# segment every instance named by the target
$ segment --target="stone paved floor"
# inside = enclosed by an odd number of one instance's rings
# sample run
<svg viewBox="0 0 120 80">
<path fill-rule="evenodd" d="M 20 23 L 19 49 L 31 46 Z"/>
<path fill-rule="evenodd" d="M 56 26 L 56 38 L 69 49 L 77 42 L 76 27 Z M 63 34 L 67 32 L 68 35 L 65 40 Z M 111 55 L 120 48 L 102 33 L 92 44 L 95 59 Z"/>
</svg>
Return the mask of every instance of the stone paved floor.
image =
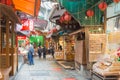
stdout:
<svg viewBox="0 0 120 80">
<path fill-rule="evenodd" d="M 45 60 L 44 59 L 40 59 L 37 57 L 35 58 L 34 59 L 35 65 L 31 65 L 31 66 L 27 64 L 24 64 L 21 69 L 14 78 L 15 79 L 10 79 L 13 80 L 90 80 L 86 78 L 84 77 L 88 77 L 87 74 L 79 72 L 75 70 L 66 70 L 58 64 L 57 63 L 55 60 L 49 58 Z"/>
</svg>

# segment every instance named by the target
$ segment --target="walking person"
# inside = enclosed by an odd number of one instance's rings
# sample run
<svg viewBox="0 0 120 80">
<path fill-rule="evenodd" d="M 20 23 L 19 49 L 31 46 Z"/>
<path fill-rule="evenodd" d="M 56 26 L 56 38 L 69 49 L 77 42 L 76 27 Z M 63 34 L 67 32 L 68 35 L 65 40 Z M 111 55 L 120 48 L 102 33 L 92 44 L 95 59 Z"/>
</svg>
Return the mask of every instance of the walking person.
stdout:
<svg viewBox="0 0 120 80">
<path fill-rule="evenodd" d="M 30 65 L 34 65 L 33 54 L 34 56 L 34 50 L 33 45 L 31 45 L 29 46 L 28 57 L 29 63 Z"/>
<path fill-rule="evenodd" d="M 42 49 L 40 45 L 38 49 L 38 55 L 40 59 L 42 54 Z"/>
<path fill-rule="evenodd" d="M 43 58 L 46 59 L 46 54 L 47 50 L 45 46 L 43 46 L 43 51 L 42 49 L 43 53 Z"/>
<path fill-rule="evenodd" d="M 55 54 L 54 47 L 53 45 L 51 48 L 51 53 L 54 59 L 54 52 Z"/>
</svg>

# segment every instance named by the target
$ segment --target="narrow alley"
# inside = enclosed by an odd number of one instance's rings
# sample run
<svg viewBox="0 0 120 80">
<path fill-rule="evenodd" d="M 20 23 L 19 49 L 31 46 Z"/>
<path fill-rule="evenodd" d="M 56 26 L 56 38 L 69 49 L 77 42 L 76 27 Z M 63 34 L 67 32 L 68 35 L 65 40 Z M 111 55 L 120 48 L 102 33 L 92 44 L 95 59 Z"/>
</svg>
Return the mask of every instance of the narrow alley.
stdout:
<svg viewBox="0 0 120 80">
<path fill-rule="evenodd" d="M 65 69 L 57 63 L 58 62 L 49 57 L 48 59 L 48 56 L 46 60 L 42 59 L 40 59 L 37 57 L 35 57 L 34 60 L 35 64 L 33 65 L 24 64 L 21 68 L 17 74 L 14 78 L 11 78 L 11 80 L 88 80 L 88 79 L 84 77 L 86 76 L 81 75 L 81 73 L 75 70 L 71 70 L 67 69 L 67 70 Z"/>
</svg>

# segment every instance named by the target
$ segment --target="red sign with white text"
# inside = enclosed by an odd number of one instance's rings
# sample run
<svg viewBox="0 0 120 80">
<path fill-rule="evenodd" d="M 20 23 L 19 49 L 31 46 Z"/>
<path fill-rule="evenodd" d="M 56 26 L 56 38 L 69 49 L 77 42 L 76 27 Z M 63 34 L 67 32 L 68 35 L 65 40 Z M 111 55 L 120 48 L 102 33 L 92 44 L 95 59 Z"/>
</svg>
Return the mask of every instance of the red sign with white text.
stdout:
<svg viewBox="0 0 120 80">
<path fill-rule="evenodd" d="M 22 22 L 22 27 L 21 31 L 26 30 L 32 31 L 34 29 L 33 26 L 33 20 L 25 19 L 24 19 L 20 22 Z"/>
</svg>

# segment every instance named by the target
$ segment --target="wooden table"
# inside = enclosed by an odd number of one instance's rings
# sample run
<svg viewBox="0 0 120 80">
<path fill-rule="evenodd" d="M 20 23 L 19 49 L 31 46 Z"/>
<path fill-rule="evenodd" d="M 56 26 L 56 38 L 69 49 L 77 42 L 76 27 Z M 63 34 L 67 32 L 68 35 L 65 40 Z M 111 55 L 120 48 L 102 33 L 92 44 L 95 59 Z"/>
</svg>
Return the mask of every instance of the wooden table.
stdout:
<svg viewBox="0 0 120 80">
<path fill-rule="evenodd" d="M 90 71 L 91 73 L 91 79 L 94 80 L 96 80 L 92 77 L 95 76 L 102 80 L 118 80 L 120 76 L 120 74 L 118 73 L 113 72 L 111 73 L 107 73 L 104 75 L 98 73 L 92 70 Z"/>
</svg>

